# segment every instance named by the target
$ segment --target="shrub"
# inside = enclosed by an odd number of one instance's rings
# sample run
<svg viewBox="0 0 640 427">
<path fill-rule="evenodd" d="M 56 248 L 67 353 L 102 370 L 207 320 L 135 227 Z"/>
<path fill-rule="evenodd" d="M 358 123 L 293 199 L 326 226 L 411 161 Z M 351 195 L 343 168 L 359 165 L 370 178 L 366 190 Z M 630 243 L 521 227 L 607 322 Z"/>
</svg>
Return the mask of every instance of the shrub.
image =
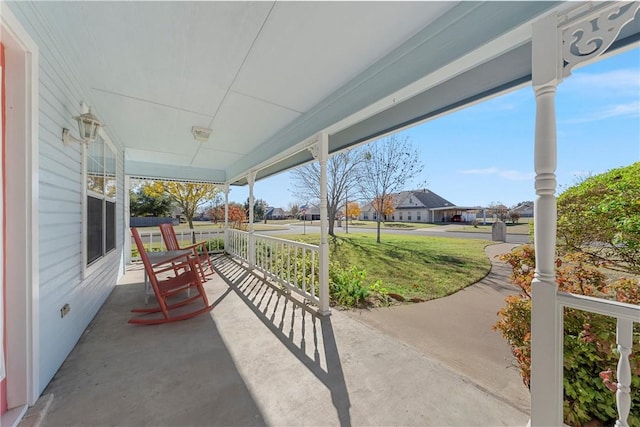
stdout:
<svg viewBox="0 0 640 427">
<path fill-rule="evenodd" d="M 564 421 L 571 426 L 580 426 L 592 420 L 598 420 L 606 425 L 615 423 L 616 414 L 615 396 L 610 388 L 614 380 L 619 354 L 616 347 L 616 319 L 609 317 L 572 309 L 566 309 L 564 315 Z M 530 377 L 531 350 L 530 346 L 531 286 L 535 268 L 535 254 L 532 247 L 525 246 L 500 257 L 512 267 L 511 281 L 520 288 L 520 295 L 506 297 L 506 305 L 498 313 L 500 319 L 494 326 L 510 344 L 524 383 L 529 387 Z M 557 261 L 556 275 L 559 291 L 610 298 L 633 304 L 640 304 L 640 293 L 638 280 L 622 279 L 609 284 L 601 271 L 589 263 L 591 258 L 582 254 L 569 254 Z M 630 360 L 632 372 L 632 403 L 629 426 L 640 427 L 640 329 L 636 323 L 634 327 L 634 346 Z"/>
<path fill-rule="evenodd" d="M 348 307 L 353 307 L 361 305 L 365 303 L 370 294 L 369 288 L 363 283 L 366 276 L 366 270 L 353 266 L 347 269 L 344 269 L 334 264 L 330 270 L 330 298 L 336 304 Z"/>
<path fill-rule="evenodd" d="M 388 306 L 392 304 L 393 300 L 391 298 L 389 294 L 389 290 L 382 286 L 382 282 L 379 280 L 368 287 L 371 293 L 371 296 L 375 298 L 380 304 L 384 306 Z"/>
</svg>

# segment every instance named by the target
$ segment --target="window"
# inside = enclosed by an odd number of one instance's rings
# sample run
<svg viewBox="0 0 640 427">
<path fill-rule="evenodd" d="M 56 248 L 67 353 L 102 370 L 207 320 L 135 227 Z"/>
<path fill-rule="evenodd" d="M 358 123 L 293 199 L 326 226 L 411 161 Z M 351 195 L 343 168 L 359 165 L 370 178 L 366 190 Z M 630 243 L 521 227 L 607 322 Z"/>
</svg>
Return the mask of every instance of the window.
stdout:
<svg viewBox="0 0 640 427">
<path fill-rule="evenodd" d="M 417 215 L 417 221 L 421 221 L 421 215 L 420 211 L 418 211 L 416 217 Z"/>
<path fill-rule="evenodd" d="M 407 216 L 407 220 L 410 221 L 412 220 L 412 217 L 411 212 L 408 212 Z"/>
<path fill-rule="evenodd" d="M 363 219 L 366 220 L 368 220 L 368 214 L 366 211 L 363 215 Z"/>
<path fill-rule="evenodd" d="M 403 215 L 401 211 L 399 214 L 399 220 L 402 221 L 403 219 Z"/>
<path fill-rule="evenodd" d="M 116 243 L 116 158 L 115 151 L 100 135 L 95 142 L 90 143 L 86 151 L 87 152 L 85 165 L 86 175 L 86 264 L 91 265 L 115 249 Z"/>
</svg>

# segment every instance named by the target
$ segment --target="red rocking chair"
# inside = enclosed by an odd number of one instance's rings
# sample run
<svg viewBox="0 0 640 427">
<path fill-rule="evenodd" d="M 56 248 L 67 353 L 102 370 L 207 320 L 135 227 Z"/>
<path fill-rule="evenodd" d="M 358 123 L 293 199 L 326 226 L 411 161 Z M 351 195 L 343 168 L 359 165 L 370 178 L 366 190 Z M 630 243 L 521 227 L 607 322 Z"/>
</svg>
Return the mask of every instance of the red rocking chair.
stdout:
<svg viewBox="0 0 640 427">
<path fill-rule="evenodd" d="M 214 305 L 209 305 L 207 297 L 200 278 L 198 262 L 189 250 L 182 250 L 148 254 L 145 250 L 137 228 L 130 228 L 141 257 L 150 283 L 156 297 L 158 306 L 149 308 L 133 309 L 132 312 L 146 315 L 131 318 L 128 323 L 147 325 L 158 324 L 183 320 L 191 318 L 211 310 Z M 197 304 L 198 308 L 190 311 L 186 307 L 176 313 L 171 311 L 200 300 L 202 304 Z M 173 302 L 169 302 L 170 297 L 171 299 L 184 292 L 188 293 L 186 298 Z M 161 313 L 162 317 L 150 317 L 145 316 L 153 313 Z M 196 289 L 196 295 L 189 296 L 190 289 Z M 150 255 L 157 260 L 152 263 Z M 177 269 L 183 271 L 178 274 Z M 170 276 L 173 272 L 176 276 Z"/>
<path fill-rule="evenodd" d="M 214 274 L 214 268 L 208 251 L 207 242 L 200 242 L 187 246 L 181 247 L 177 239 L 175 231 L 172 224 L 168 223 L 159 225 L 162 236 L 166 247 L 168 251 L 185 250 L 191 250 L 197 261 L 202 281 L 208 280 L 207 276 L 213 274 Z"/>
</svg>

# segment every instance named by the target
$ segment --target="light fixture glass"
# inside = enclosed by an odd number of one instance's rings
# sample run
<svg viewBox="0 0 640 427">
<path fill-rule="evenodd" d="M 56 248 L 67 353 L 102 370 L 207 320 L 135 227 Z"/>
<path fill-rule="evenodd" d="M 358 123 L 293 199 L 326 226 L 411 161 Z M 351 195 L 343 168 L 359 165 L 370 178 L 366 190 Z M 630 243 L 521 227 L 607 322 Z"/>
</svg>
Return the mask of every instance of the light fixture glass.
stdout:
<svg viewBox="0 0 640 427">
<path fill-rule="evenodd" d="M 98 133 L 103 124 L 99 119 L 91 113 L 91 107 L 89 111 L 78 116 L 73 117 L 78 123 L 78 127 L 80 138 L 77 138 L 71 135 L 69 129 L 63 128 L 62 139 L 66 146 L 72 143 L 70 142 L 79 142 L 87 144 L 93 141 L 97 138 Z"/>
</svg>

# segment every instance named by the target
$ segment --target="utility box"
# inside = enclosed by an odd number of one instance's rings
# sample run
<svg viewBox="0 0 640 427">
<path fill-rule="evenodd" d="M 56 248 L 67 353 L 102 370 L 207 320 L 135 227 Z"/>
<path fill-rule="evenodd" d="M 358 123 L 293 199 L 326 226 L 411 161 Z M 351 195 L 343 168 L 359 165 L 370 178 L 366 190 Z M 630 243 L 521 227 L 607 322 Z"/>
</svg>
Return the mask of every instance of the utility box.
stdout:
<svg viewBox="0 0 640 427">
<path fill-rule="evenodd" d="M 492 228 L 492 240 L 495 241 L 499 241 L 506 242 L 506 224 L 501 221 L 497 221 L 493 223 Z"/>
</svg>

